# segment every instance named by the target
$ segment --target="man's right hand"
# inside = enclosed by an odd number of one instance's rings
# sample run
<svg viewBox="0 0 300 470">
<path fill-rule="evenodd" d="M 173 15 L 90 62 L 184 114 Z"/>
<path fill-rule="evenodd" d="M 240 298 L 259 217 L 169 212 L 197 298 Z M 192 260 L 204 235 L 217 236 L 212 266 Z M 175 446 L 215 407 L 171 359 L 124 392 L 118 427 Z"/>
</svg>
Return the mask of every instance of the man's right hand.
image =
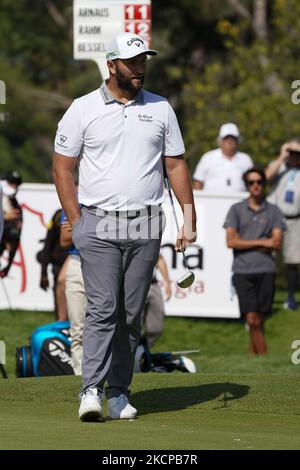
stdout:
<svg viewBox="0 0 300 470">
<path fill-rule="evenodd" d="M 300 152 L 300 144 L 296 142 L 292 141 L 291 142 L 287 142 L 282 145 L 281 148 L 279 158 L 283 164 L 286 161 L 289 156 L 289 151 L 292 150 L 299 152 Z"/>
<path fill-rule="evenodd" d="M 74 219 L 70 220 L 70 226 L 72 230 L 73 228 L 76 223 L 80 218 L 81 217 L 81 213 L 79 213 L 77 217 Z"/>
<path fill-rule="evenodd" d="M 288 141 L 281 146 L 279 158 L 282 162 L 283 163 L 285 162 L 289 155 L 290 144 Z"/>
</svg>

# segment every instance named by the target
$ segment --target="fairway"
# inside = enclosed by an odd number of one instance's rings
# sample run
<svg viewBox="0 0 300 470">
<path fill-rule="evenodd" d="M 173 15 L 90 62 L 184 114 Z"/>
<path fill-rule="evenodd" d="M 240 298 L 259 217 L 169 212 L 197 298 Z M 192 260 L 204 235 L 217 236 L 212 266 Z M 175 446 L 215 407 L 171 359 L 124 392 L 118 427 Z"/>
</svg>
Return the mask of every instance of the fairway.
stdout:
<svg viewBox="0 0 300 470">
<path fill-rule="evenodd" d="M 135 374 L 132 386 L 132 404 L 138 408 L 139 416 L 135 421 L 107 421 L 100 423 L 81 423 L 78 419 L 78 395 L 81 379 L 73 376 L 19 379 L 14 378 L 16 346 L 28 344 L 28 338 L 36 326 L 52 322 L 52 313 L 43 312 L 1 311 L 1 337 L 7 345 L 7 364 L 8 380 L 0 379 L 0 449 L 94 449 L 147 450 L 258 449 L 300 449 L 300 366 L 291 363 L 291 343 L 300 337 L 300 311 L 292 312 L 281 309 L 283 296 L 278 292 L 274 315 L 266 322 L 266 333 L 269 352 L 266 356 L 254 357 L 248 354 L 248 334 L 240 322 L 184 318 L 166 318 L 165 332 L 155 347 L 155 351 L 164 351 L 200 348 L 200 353 L 189 356 L 196 362 L 198 372 L 194 375 L 177 372 L 162 374 L 149 373 Z M 104 415 L 106 412 L 106 404 L 104 400 Z"/>
<path fill-rule="evenodd" d="M 0 414 L 1 418 L 0 441 L 0 449 L 175 449 L 300 449 L 300 419 L 299 390 L 300 382 L 298 374 L 217 375 L 207 374 L 152 374 L 138 374 L 134 377 L 132 403 L 139 409 L 139 418 L 133 421 L 108 421 L 96 423 L 81 423 L 77 417 L 78 406 L 77 395 L 81 380 L 76 377 L 68 377 L 33 379 L 0 380 Z"/>
</svg>

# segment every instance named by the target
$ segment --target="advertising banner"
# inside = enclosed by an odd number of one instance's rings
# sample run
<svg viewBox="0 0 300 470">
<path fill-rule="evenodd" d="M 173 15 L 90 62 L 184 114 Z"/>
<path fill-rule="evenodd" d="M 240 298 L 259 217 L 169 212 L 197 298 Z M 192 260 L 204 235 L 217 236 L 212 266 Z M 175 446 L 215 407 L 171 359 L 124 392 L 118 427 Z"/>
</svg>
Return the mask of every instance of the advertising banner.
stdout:
<svg viewBox="0 0 300 470">
<path fill-rule="evenodd" d="M 209 194 L 202 191 L 195 191 L 195 198 L 198 221 L 198 235 L 196 243 L 186 249 L 187 267 L 195 273 L 195 283 L 189 289 L 181 289 L 177 286 L 176 282 L 185 272 L 182 254 L 175 252 L 175 247 L 177 231 L 167 194 L 163 205 L 166 216 L 166 226 L 163 237 L 161 252 L 167 264 L 172 284 L 172 297 L 165 305 L 167 315 L 205 317 L 214 317 L 235 318 L 239 317 L 237 299 L 231 284 L 232 251 L 226 247 L 225 230 L 222 228 L 226 214 L 231 205 L 245 197 L 245 193 L 227 194 Z M 53 293 L 50 287 L 46 293 L 39 287 L 41 267 L 37 260 L 36 255 L 43 247 L 43 240 L 46 235 L 48 224 L 53 214 L 60 206 L 54 185 L 28 184 L 23 184 L 18 194 L 18 200 L 23 210 L 23 226 L 21 242 L 8 277 L 0 280 L 0 309 L 17 308 L 31 310 L 53 310 Z M 182 216 L 180 208 L 175 201 L 176 213 L 181 224 Z M 1 259 L 1 266 L 6 267 L 7 254 L 5 251 Z M 52 281 L 51 266 L 49 266 L 49 279 Z"/>
</svg>

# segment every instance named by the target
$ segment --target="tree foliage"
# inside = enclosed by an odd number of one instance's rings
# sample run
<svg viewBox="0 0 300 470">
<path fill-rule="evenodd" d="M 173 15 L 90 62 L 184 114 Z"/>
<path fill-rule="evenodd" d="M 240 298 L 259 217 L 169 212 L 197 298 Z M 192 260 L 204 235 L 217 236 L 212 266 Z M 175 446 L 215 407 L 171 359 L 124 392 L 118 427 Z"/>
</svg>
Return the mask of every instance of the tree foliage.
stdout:
<svg viewBox="0 0 300 470">
<path fill-rule="evenodd" d="M 251 154 L 256 162 L 264 164 L 277 153 L 282 142 L 291 137 L 300 134 L 297 105 L 291 103 L 291 83 L 298 78 L 298 56 L 300 32 L 300 4 L 295 0 L 202 0 L 198 2 L 191 0 L 152 0 L 152 46 L 161 52 L 158 57 L 150 61 L 146 88 L 168 97 L 176 109 L 183 131 L 192 170 L 203 152 L 216 145 L 215 141 L 219 126 L 225 121 L 235 121 L 240 127 L 244 138 L 243 149 Z M 10 117 L 6 123 L 0 122 L 0 174 L 17 167 L 27 181 L 51 181 L 51 158 L 54 136 L 58 120 L 74 98 L 97 88 L 101 80 L 96 64 L 90 61 L 73 61 L 72 16 L 72 0 L 0 0 L 0 79 L 5 81 L 7 86 L 7 105 L 0 105 L 0 112 L 7 111 Z"/>
<path fill-rule="evenodd" d="M 183 106 L 185 114 L 185 129 L 192 169 L 203 152 L 216 145 L 215 141 L 219 126 L 224 122 L 233 121 L 240 126 L 243 137 L 243 149 L 251 154 L 257 164 L 265 165 L 271 159 L 277 156 L 282 143 L 291 138 L 300 135 L 299 108 L 291 100 L 293 91 L 292 84 L 298 75 L 298 66 L 295 58 L 299 49 L 300 21 L 300 4 L 295 0 L 278 0 L 271 2 L 273 7 L 267 10 L 262 34 L 258 33 L 253 26 L 253 11 L 248 20 L 232 21 L 222 18 L 217 25 L 217 29 L 223 37 L 223 43 L 226 47 L 226 53 L 207 63 L 202 74 L 192 73 L 184 88 L 183 97 Z"/>
<path fill-rule="evenodd" d="M 0 166 L 0 175 L 13 168 L 18 168 L 26 181 L 51 181 L 51 157 L 53 150 L 53 141 L 58 120 L 74 98 L 97 87 L 100 80 L 96 65 L 90 61 L 83 62 L 73 61 L 72 24 L 72 2 L 55 0 L 19 0 L 15 3 L 8 0 L 0 0 L 0 78 L 6 82 L 7 93 L 5 109 L 9 114 L 9 120 L 0 126 L 0 149 L 1 153 Z M 0 111 L 4 111 L 3 104 Z"/>
</svg>

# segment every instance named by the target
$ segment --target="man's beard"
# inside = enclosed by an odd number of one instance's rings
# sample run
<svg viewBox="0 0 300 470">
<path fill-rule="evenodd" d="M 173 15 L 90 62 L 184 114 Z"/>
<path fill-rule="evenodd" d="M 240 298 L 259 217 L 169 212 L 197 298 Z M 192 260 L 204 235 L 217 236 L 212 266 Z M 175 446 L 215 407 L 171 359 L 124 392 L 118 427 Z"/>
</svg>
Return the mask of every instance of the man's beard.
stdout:
<svg viewBox="0 0 300 470">
<path fill-rule="evenodd" d="M 144 81 L 144 76 L 141 77 L 140 84 L 136 86 L 134 86 L 131 80 L 125 77 L 123 73 L 117 68 L 116 71 L 116 78 L 118 86 L 121 89 L 129 92 L 135 95 L 142 88 Z"/>
</svg>

